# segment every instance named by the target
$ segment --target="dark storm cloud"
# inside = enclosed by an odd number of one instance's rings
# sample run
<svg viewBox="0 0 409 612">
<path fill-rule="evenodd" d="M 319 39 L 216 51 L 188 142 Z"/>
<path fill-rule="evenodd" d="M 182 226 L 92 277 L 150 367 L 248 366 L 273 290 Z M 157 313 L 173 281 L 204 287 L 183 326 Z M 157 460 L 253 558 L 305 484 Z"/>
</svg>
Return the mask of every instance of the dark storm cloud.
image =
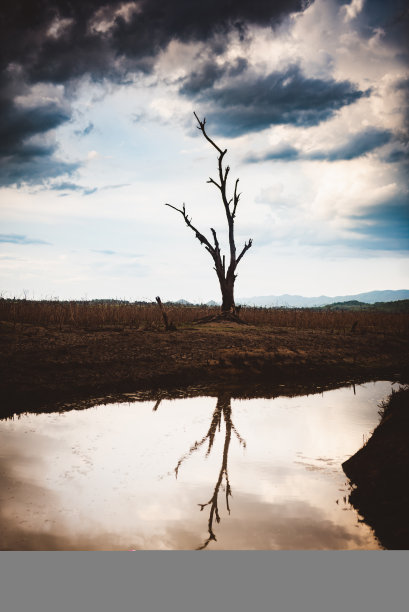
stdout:
<svg viewBox="0 0 409 612">
<path fill-rule="evenodd" d="M 156 56 L 173 40 L 206 42 L 213 55 L 222 52 L 227 44 L 225 34 L 233 28 L 244 37 L 249 24 L 274 25 L 293 12 L 305 9 L 309 4 L 308 0 L 234 0 L 179 0 L 171 2 L 160 0 L 145 0 L 135 3 L 120 0 L 71 2 L 67 0 L 16 0 L 3 3 L 0 19 L 0 86 L 2 94 L 0 102 L 1 119 L 0 130 L 0 184 L 40 183 L 52 177 L 73 172 L 79 166 L 56 160 L 56 148 L 44 142 L 43 137 L 69 119 L 70 110 L 58 108 L 57 104 L 38 104 L 24 110 L 15 103 L 15 96 L 26 94 L 30 86 L 40 83 L 68 85 L 73 89 L 75 80 L 87 75 L 95 81 L 107 79 L 125 83 L 131 73 L 153 71 Z M 206 76 L 208 84 L 217 77 L 214 67 L 207 66 L 204 73 L 191 76 L 190 83 L 185 84 L 187 90 L 198 91 L 202 79 Z M 82 133 L 86 135 L 92 130 L 91 123 Z M 230 70 L 241 70 L 239 63 Z"/>
<path fill-rule="evenodd" d="M 4 186 L 28 184 L 32 185 L 37 184 L 42 184 L 50 179 L 63 175 L 69 175 L 76 171 L 79 167 L 79 163 L 69 163 L 56 159 L 53 154 L 56 148 L 43 148 L 40 155 L 34 154 L 29 154 L 30 150 L 28 146 L 22 153 L 20 152 L 4 160 L 0 160 L 0 185 Z"/>
<path fill-rule="evenodd" d="M 319 152 L 310 154 L 305 158 L 313 160 L 324 160 L 328 161 L 349 160 L 355 159 L 363 156 L 386 144 L 391 140 L 392 136 L 391 132 L 387 130 L 379 130 L 375 128 L 369 128 L 352 136 L 348 142 L 327 152 Z"/>
<path fill-rule="evenodd" d="M 261 153 L 255 154 L 250 154 L 243 159 L 244 163 L 256 163 L 264 161 L 293 161 L 299 159 L 300 153 L 296 148 L 288 144 L 284 143 L 271 148 L 267 151 Z"/>
<path fill-rule="evenodd" d="M 184 79 L 183 84 L 179 90 L 183 95 L 192 96 L 198 94 L 203 90 L 211 88 L 215 82 L 224 76 L 238 76 L 244 72 L 248 66 L 248 61 L 244 58 L 238 58 L 233 62 L 220 65 L 209 59 L 196 69 L 192 71 L 188 77 Z"/>
<path fill-rule="evenodd" d="M 89 0 L 73 3 L 66 0 L 18 0 L 6 3 L 2 11 L 2 54 L 4 66 L 14 61 L 22 64 L 32 81 L 66 82 L 70 78 L 81 76 L 88 72 L 96 78 L 111 77 L 118 68 L 113 61 L 119 57 L 136 60 L 154 56 L 173 39 L 185 41 L 210 41 L 215 33 L 224 33 L 233 28 L 243 28 L 248 24 L 273 25 L 292 12 L 302 10 L 310 3 L 303 0 L 254 0 L 250 2 L 246 0 L 195 0 L 177 0 L 171 3 L 160 0 L 145 0 L 135 3 L 113 0 L 102 3 L 98 0 Z M 136 9 L 124 13 L 121 7 L 133 4 Z"/>
<path fill-rule="evenodd" d="M 0 185 L 6 186 L 28 184 L 32 185 L 37 184 L 42 184 L 50 179 L 63 175 L 69 175 L 76 171 L 79 167 L 79 163 L 68 163 L 53 157 L 57 147 L 32 147 L 28 145 L 21 148 L 14 154 L 4 159 L 0 159 Z"/>
<path fill-rule="evenodd" d="M 53 185 L 49 187 L 49 189 L 57 191 L 82 191 L 83 189 L 84 188 L 79 185 L 74 183 L 68 182 L 64 182 L 57 184 L 53 184 Z"/>
<path fill-rule="evenodd" d="M 350 217 L 353 221 L 355 226 L 353 231 L 365 237 L 360 239 L 361 248 L 388 250 L 392 251 L 409 250 L 409 197 L 407 193 L 406 194 L 397 196 L 381 203 L 365 208 Z"/>
<path fill-rule="evenodd" d="M 243 37 L 247 24 L 274 25 L 293 12 L 302 10 L 312 3 L 301 0 L 255 0 L 251 2 L 247 0 L 189 0 L 179 0 L 172 2 L 163 2 L 163 0 L 147 0 L 141 4 L 141 12 L 137 12 L 128 23 L 123 19 L 117 19 L 117 27 L 114 33 L 114 44 L 118 52 L 128 57 L 138 57 L 156 54 L 158 50 L 166 47 L 170 40 L 177 39 L 186 42 L 197 41 L 210 42 L 215 34 L 225 34 L 233 28 Z M 213 42 L 213 51 L 223 52 L 224 44 L 219 40 Z"/>
<path fill-rule="evenodd" d="M 66 111 L 60 107 L 55 103 L 51 103 L 31 108 L 27 108 L 19 106 L 8 101 L 4 101 L 0 106 L 1 111 L 0 116 L 0 155 L 3 157 L 11 155 L 17 151 L 22 155 L 26 154 L 24 142 L 31 137 L 39 134 L 43 134 L 69 120 L 69 116 Z M 41 150 L 38 147 L 34 152 L 31 144 L 29 147 L 28 156 L 41 154 Z"/>
<path fill-rule="evenodd" d="M 212 61 L 208 61 L 202 66 L 200 70 L 194 70 L 188 77 L 180 89 L 180 93 L 190 96 L 193 96 L 199 93 L 204 89 L 211 88 L 217 80 L 224 76 L 225 68 L 216 64 Z"/>
<path fill-rule="evenodd" d="M 384 156 L 382 157 L 382 161 L 386 163 L 391 163 L 393 164 L 408 161 L 409 157 L 408 149 L 403 148 L 397 148 L 393 149 Z"/>
<path fill-rule="evenodd" d="M 356 101 L 370 93 L 361 91 L 348 81 L 339 82 L 329 79 L 307 78 L 297 65 L 292 65 L 282 72 L 274 72 L 264 77 L 249 76 L 240 78 L 240 82 L 202 91 L 196 98 L 198 102 L 210 104 L 212 109 L 206 114 L 219 133 L 226 136 L 238 136 L 248 132 L 260 131 L 273 125 L 284 124 L 306 127 L 315 126 L 333 116 L 337 110 Z"/>
<path fill-rule="evenodd" d="M 0 234 L 0 243 L 6 243 L 22 245 L 35 244 L 50 245 L 50 243 L 42 240 L 33 239 L 29 238 L 25 235 L 11 234 Z"/>
<path fill-rule="evenodd" d="M 376 32 L 380 32 L 383 41 L 391 47 L 396 49 L 396 54 L 401 57 L 404 61 L 408 59 L 409 55 L 409 39 L 408 35 L 409 27 L 409 9 L 407 0 L 365 0 L 362 10 L 358 14 L 354 21 L 361 35 L 367 38 L 373 37 Z M 340 2 L 340 4 L 350 4 L 350 2 Z"/>
<path fill-rule="evenodd" d="M 398 92 L 402 92 L 403 96 L 402 105 L 402 109 L 404 113 L 404 127 L 406 140 L 406 144 L 409 140 L 409 78 L 405 78 L 400 80 L 396 83 L 395 88 Z"/>
<path fill-rule="evenodd" d="M 49 135 L 51 131 L 70 120 L 70 114 L 68 108 L 58 101 L 44 102 L 22 102 L 20 98 L 24 98 L 28 91 L 26 85 L 17 83 L 15 75 L 10 79 L 3 76 L 3 88 L 0 95 L 0 184 L 4 185 L 19 184 L 23 182 L 32 183 L 41 183 L 47 178 L 74 172 L 79 164 L 64 162 L 55 157 L 57 146 L 55 140 Z"/>
<path fill-rule="evenodd" d="M 356 134 L 355 134 L 345 143 L 325 151 L 318 151 L 311 153 L 305 153 L 287 144 L 282 144 L 259 154 L 251 154 L 243 160 L 248 163 L 256 163 L 262 161 L 293 161 L 298 159 L 315 161 L 330 161 L 351 160 L 361 157 L 390 142 L 393 136 L 391 132 L 387 130 L 381 130 L 374 128 L 368 128 Z"/>
</svg>

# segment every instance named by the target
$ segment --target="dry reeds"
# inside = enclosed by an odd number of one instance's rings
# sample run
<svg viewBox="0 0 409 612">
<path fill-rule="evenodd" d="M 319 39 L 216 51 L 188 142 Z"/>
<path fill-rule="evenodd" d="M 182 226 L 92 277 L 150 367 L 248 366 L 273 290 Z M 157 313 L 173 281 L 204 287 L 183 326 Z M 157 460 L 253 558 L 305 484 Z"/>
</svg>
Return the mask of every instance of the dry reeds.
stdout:
<svg viewBox="0 0 409 612">
<path fill-rule="evenodd" d="M 46 327 L 100 329 L 109 328 L 162 329 L 163 325 L 161 311 L 155 303 L 132 303 L 117 300 L 85 301 L 70 301 L 48 300 L 37 301 L 22 299 L 0 299 L 0 320 L 14 324 L 26 324 Z M 360 334 L 369 332 L 392 333 L 407 333 L 409 329 L 409 315 L 404 313 L 392 313 L 373 310 L 343 311 L 301 308 L 273 308 L 241 307 L 240 317 L 248 324 L 270 328 L 289 328 L 297 330 L 311 330 L 315 329 L 326 330 L 333 333 L 351 333 Z M 170 321 L 178 328 L 202 318 L 217 314 L 220 308 L 214 306 L 189 306 L 174 304 L 164 304 Z"/>
<path fill-rule="evenodd" d="M 255 325 L 299 329 L 320 329 L 332 331 L 336 333 L 345 333 L 349 332 L 359 334 L 367 332 L 404 333 L 409 331 L 409 315 L 405 313 L 392 313 L 373 310 L 338 310 L 306 308 L 242 308 L 241 315 L 246 322 Z"/>
<path fill-rule="evenodd" d="M 150 328 L 155 329 L 163 326 L 161 313 L 156 303 L 131 303 L 124 301 L 111 300 L 91 301 L 73 301 L 43 300 L 39 301 L 19 299 L 0 299 L 0 321 L 5 321 L 15 324 L 28 324 L 46 327 L 50 326 L 80 328 L 86 329 L 111 327 Z M 210 315 L 216 309 L 205 306 L 190 307 L 164 304 L 169 318 L 176 326 L 189 323 L 200 317 Z"/>
</svg>

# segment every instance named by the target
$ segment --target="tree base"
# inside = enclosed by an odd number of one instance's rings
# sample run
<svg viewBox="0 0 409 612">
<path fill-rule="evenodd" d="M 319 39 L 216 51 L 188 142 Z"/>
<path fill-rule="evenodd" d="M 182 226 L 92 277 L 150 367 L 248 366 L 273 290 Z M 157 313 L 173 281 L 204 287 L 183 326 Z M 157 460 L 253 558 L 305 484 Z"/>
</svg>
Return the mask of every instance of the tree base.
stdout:
<svg viewBox="0 0 409 612">
<path fill-rule="evenodd" d="M 218 323 L 233 322 L 242 325 L 248 325 L 248 323 L 244 321 L 237 315 L 230 312 L 222 312 L 216 315 L 210 315 L 201 318 L 194 321 L 195 324 L 212 323 Z"/>
</svg>

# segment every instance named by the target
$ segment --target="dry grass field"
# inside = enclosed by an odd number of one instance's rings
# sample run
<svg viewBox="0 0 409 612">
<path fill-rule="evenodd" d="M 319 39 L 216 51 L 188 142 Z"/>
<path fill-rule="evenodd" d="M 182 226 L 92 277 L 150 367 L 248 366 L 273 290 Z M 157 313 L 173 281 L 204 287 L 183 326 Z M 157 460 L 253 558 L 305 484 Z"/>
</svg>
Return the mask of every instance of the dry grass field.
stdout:
<svg viewBox="0 0 409 612">
<path fill-rule="evenodd" d="M 240 316 L 248 325 L 226 322 L 196 324 L 195 320 L 218 312 L 217 308 L 166 305 L 168 317 L 176 326 L 176 331 L 166 331 L 157 304 L 133 304 L 113 302 L 35 302 L 27 300 L 0 300 L 0 391 L 3 401 L 2 415 L 31 409 L 54 409 L 55 405 L 76 406 L 79 401 L 94 404 L 143 392 L 155 397 L 159 394 L 215 394 L 222 388 L 231 390 L 232 396 L 265 396 L 311 392 L 340 385 L 379 379 L 409 382 L 409 314 L 370 311 L 336 311 L 315 309 L 284 309 L 242 308 Z"/>
<path fill-rule="evenodd" d="M 159 330 L 163 328 L 162 315 L 156 303 L 132 303 L 113 301 L 52 301 L 12 300 L 0 299 L 0 321 L 10 322 L 14 325 L 21 324 L 50 327 L 93 330 L 109 327 L 120 327 L 144 330 Z M 404 334 L 409 332 L 409 315 L 404 313 L 393 313 L 371 310 L 336 310 L 297 308 L 270 308 L 242 307 L 240 317 L 246 323 L 257 327 L 276 328 L 291 328 L 297 330 L 309 330 L 316 329 L 344 333 L 353 330 L 357 333 L 369 332 L 396 333 Z M 168 318 L 177 328 L 181 328 L 203 318 L 218 312 L 218 307 L 165 305 Z"/>
</svg>

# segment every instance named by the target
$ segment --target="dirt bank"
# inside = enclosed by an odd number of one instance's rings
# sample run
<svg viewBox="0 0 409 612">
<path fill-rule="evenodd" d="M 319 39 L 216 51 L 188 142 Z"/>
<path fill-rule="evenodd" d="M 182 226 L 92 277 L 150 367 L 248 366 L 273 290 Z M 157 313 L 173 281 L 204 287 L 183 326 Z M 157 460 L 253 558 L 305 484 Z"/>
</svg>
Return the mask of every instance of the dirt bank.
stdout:
<svg viewBox="0 0 409 612">
<path fill-rule="evenodd" d="M 409 387 L 392 394 L 387 404 L 383 405 L 381 422 L 365 446 L 342 465 L 344 472 L 357 487 L 351 492 L 350 501 L 372 528 L 382 545 L 389 549 L 409 549 L 409 429 Z"/>
<path fill-rule="evenodd" d="M 32 409 L 46 409 L 57 404 L 69 404 L 85 401 L 88 405 L 108 401 L 127 393 L 145 392 L 152 395 L 208 392 L 215 393 L 222 387 L 232 389 L 232 395 L 293 393 L 333 387 L 337 384 L 383 378 L 404 381 L 409 380 L 409 342 L 407 337 L 382 333 L 336 333 L 326 330 L 293 330 L 289 328 L 267 328 L 229 324 L 190 325 L 173 332 L 136 330 L 124 327 L 103 327 L 96 329 L 79 329 L 35 326 L 2 322 L 0 326 L 0 362 L 1 376 L 0 389 L 3 400 L 2 416 Z"/>
</svg>

